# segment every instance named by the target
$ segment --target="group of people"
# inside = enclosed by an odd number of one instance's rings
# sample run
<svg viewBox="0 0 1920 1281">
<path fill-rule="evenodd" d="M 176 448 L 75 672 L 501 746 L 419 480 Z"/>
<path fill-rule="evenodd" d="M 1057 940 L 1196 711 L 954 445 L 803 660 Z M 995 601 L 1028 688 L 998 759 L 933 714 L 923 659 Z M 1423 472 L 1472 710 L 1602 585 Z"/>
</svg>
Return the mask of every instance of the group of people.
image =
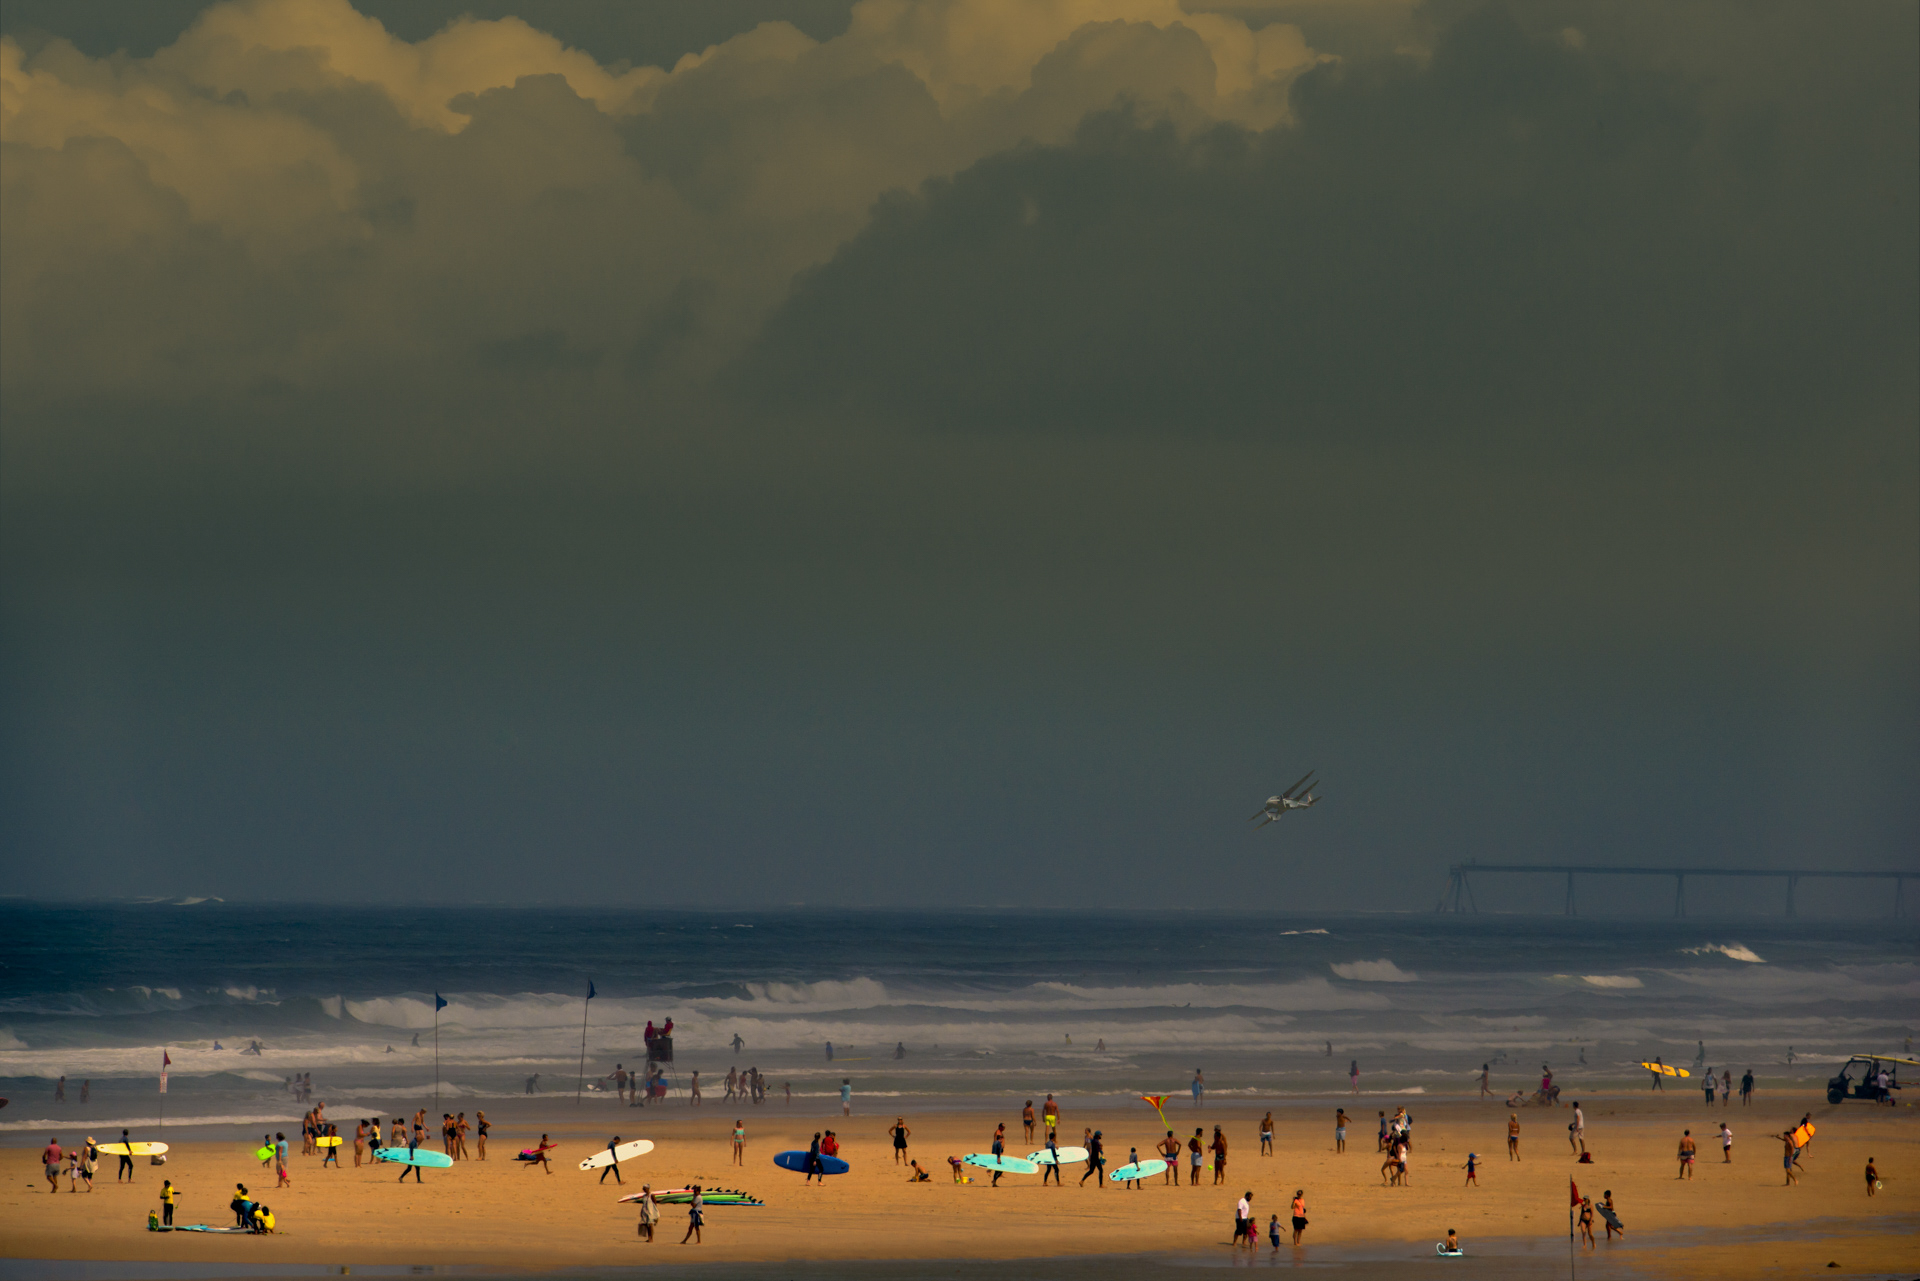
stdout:
<svg viewBox="0 0 1920 1281">
<path fill-rule="evenodd" d="M 54 1090 L 54 1103 L 66 1103 L 66 1078 L 63 1074 L 56 1082 Z M 85 1104 L 90 1101 L 90 1078 L 81 1082 L 79 1103 Z"/>
<path fill-rule="evenodd" d="M 1233 1246 L 1257 1252 L 1259 1241 L 1258 1223 L 1252 1207 L 1254 1193 L 1250 1189 L 1237 1201 Z M 1292 1246 L 1300 1245 L 1308 1223 L 1304 1190 L 1297 1188 L 1291 1203 Z M 1272 1249 L 1276 1251 L 1281 1248 L 1282 1227 L 1277 1213 L 1270 1216 L 1267 1230 Z"/>
<path fill-rule="evenodd" d="M 730 1101 L 738 1099 L 758 1105 L 766 1101 L 768 1082 L 755 1066 L 742 1070 L 730 1066 L 725 1081 L 725 1100 Z"/>
</svg>

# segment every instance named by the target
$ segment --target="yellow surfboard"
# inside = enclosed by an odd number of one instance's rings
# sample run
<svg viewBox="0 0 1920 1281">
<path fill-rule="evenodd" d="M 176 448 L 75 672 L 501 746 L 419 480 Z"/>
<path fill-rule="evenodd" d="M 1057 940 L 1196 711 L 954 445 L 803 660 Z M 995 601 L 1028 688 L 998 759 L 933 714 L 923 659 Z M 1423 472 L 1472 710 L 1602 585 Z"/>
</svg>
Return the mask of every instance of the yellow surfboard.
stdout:
<svg viewBox="0 0 1920 1281">
<path fill-rule="evenodd" d="M 98 1145 L 98 1151 L 107 1155 L 122 1155 L 133 1156 L 166 1154 L 170 1148 L 165 1142 L 111 1142 Z"/>
<path fill-rule="evenodd" d="M 1691 1073 L 1688 1069 L 1674 1067 L 1667 1065 L 1643 1061 L 1641 1065 L 1644 1069 L 1670 1077 L 1685 1078 L 1690 1077 Z"/>
<path fill-rule="evenodd" d="M 323 1136 L 318 1138 L 314 1141 L 316 1146 L 325 1148 L 341 1146 L 343 1142 L 342 1136 Z"/>
</svg>

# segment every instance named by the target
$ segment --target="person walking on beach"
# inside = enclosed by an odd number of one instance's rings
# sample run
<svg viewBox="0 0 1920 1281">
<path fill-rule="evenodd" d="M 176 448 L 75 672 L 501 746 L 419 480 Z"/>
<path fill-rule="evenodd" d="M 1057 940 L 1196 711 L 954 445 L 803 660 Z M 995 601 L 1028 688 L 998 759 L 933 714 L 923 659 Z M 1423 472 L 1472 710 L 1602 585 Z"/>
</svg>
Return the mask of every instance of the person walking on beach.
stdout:
<svg viewBox="0 0 1920 1281">
<path fill-rule="evenodd" d="M 1127 1167 L 1132 1169 L 1137 1177 L 1139 1162 L 1137 1147 L 1130 1147 Z M 1131 1190 L 1139 1190 L 1141 1183 L 1140 1178 L 1136 1177 L 1126 1180 L 1126 1185 Z"/>
<path fill-rule="evenodd" d="M 1268 1227 L 1268 1235 L 1271 1247 L 1276 1253 L 1281 1246 L 1281 1228 L 1278 1213 L 1270 1216 Z"/>
<path fill-rule="evenodd" d="M 1578 1225 L 1581 1238 L 1585 1248 L 1590 1249 L 1597 1248 L 1593 1232 L 1594 1209 L 1591 1198 L 1582 1198 L 1578 1218 Z"/>
<path fill-rule="evenodd" d="M 1005 1126 L 1003 1122 L 996 1126 L 990 1149 L 992 1156 L 997 1160 L 1005 1155 Z M 996 1167 L 992 1172 L 990 1187 L 997 1187 L 1003 1171 Z"/>
<path fill-rule="evenodd" d="M 1251 1200 L 1252 1194 L 1249 1189 L 1236 1203 L 1235 1214 L 1235 1224 L 1231 1248 L 1239 1249 L 1245 1240 L 1252 1235 L 1251 1211 Z"/>
<path fill-rule="evenodd" d="M 1477 1180 L 1477 1154 L 1469 1152 L 1464 1168 L 1466 1172 L 1464 1186 L 1479 1186 Z"/>
<path fill-rule="evenodd" d="M 744 1145 L 746 1134 L 742 1118 L 736 1120 L 732 1133 L 732 1159 L 734 1164 L 744 1166 Z"/>
<path fill-rule="evenodd" d="M 691 1073 L 690 1080 L 690 1091 L 689 1106 L 699 1106 L 703 1103 L 699 1083 L 699 1072 L 696 1070 Z"/>
<path fill-rule="evenodd" d="M 1490 1097 L 1493 1093 L 1490 1088 L 1490 1064 L 1484 1063 L 1478 1080 L 1479 1088 L 1479 1098 Z"/>
<path fill-rule="evenodd" d="M 619 1166 L 618 1149 L 620 1142 L 620 1137 L 616 1135 L 610 1138 L 607 1144 L 607 1151 L 610 1159 L 608 1165 L 603 1168 L 602 1173 L 598 1182 L 603 1185 L 608 1173 L 615 1177 L 617 1186 L 624 1183 Z"/>
<path fill-rule="evenodd" d="M 1216 1125 L 1208 1148 L 1213 1154 L 1213 1185 L 1220 1185 L 1224 1180 L 1224 1175 L 1227 1162 L 1228 1146 L 1221 1126 Z"/>
<path fill-rule="evenodd" d="M 810 1182 L 817 1173 L 823 1185 L 825 1175 L 821 1152 L 821 1134 L 817 1132 L 813 1135 L 807 1159 L 806 1176 L 802 1182 Z"/>
<path fill-rule="evenodd" d="M 1652 1079 L 1651 1090 L 1664 1092 L 1663 1088 L 1664 1066 L 1660 1057 L 1655 1055 L 1651 1072 Z"/>
<path fill-rule="evenodd" d="M 1056 1131 L 1049 1130 L 1047 1134 L 1046 1149 L 1049 1159 L 1042 1165 L 1043 1187 L 1050 1176 L 1057 1187 L 1062 1186 L 1060 1171 L 1060 1156 Z"/>
<path fill-rule="evenodd" d="M 895 1165 L 908 1161 L 908 1140 L 911 1132 L 904 1122 L 904 1116 L 896 1117 L 896 1122 L 889 1132 L 892 1140 Z M 1028 1130 L 1031 1138 L 1031 1125 L 1029 1121 Z M 1029 1117 L 1032 1112 L 1029 1107 Z"/>
<path fill-rule="evenodd" d="M 51 1192 L 57 1193 L 60 1167 L 64 1159 L 64 1154 L 58 1142 L 57 1136 L 50 1138 L 49 1145 L 42 1151 L 43 1173 L 47 1180 Z"/>
<path fill-rule="evenodd" d="M 1098 1188 L 1103 1188 L 1105 1183 L 1104 1174 L 1105 1159 L 1102 1132 L 1096 1130 L 1087 1140 L 1088 1153 L 1085 1169 L 1079 1183 L 1082 1187 L 1088 1178 L 1093 1177 Z"/>
<path fill-rule="evenodd" d="M 326 1153 L 323 1159 L 323 1170 L 330 1162 L 337 1170 L 340 1166 L 339 1157 L 341 1145 L 337 1131 L 337 1126 L 330 1123 L 326 1127 L 327 1134 L 323 1137 L 333 1139 L 332 1143 L 326 1145 Z"/>
<path fill-rule="evenodd" d="M 1301 1244 L 1303 1234 L 1308 1225 L 1307 1210 L 1303 1189 L 1297 1189 L 1291 1204 L 1291 1221 L 1293 1232 L 1292 1243 L 1295 1247 Z"/>
<path fill-rule="evenodd" d="M 1730 1153 L 1733 1140 L 1733 1134 L 1724 1119 L 1720 1124 L 1720 1137 L 1723 1148 L 1723 1163 L 1731 1163 Z"/>
<path fill-rule="evenodd" d="M 648 1243 L 652 1243 L 658 1214 L 658 1208 L 648 1184 L 643 1184 L 639 1202 L 639 1219 L 637 1230 L 640 1239 Z"/>
<path fill-rule="evenodd" d="M 1349 1123 L 1349 1119 L 1343 1108 L 1336 1108 L 1336 1153 L 1344 1153 L 1346 1149 L 1346 1131 Z"/>
<path fill-rule="evenodd" d="M 1260 1154 L 1264 1156 L 1273 1156 L 1273 1135 L 1274 1127 L 1272 1113 L 1269 1109 L 1262 1120 L 1259 1131 L 1260 1147 Z"/>
<path fill-rule="evenodd" d="M 840 1087 L 840 1096 L 843 1115 L 851 1116 L 851 1098 L 852 1092 L 850 1078 L 843 1078 Z"/>
<path fill-rule="evenodd" d="M 549 1141 L 549 1136 L 543 1132 L 537 1147 L 533 1150 L 528 1162 L 528 1169 L 536 1165 L 544 1168 L 549 1175 L 553 1172 L 547 1154 L 557 1146 Z"/>
<path fill-rule="evenodd" d="M 1193 1080 L 1191 1084 L 1191 1091 L 1195 1107 L 1202 1105 L 1205 1086 L 1203 1074 L 1200 1069 L 1196 1068 Z"/>
<path fill-rule="evenodd" d="M 1585 1152 L 1584 1135 L 1584 1114 L 1579 1100 L 1573 1103 L 1573 1118 L 1568 1127 L 1570 1146 L 1576 1156 Z"/>
<path fill-rule="evenodd" d="M 692 1188 L 692 1196 L 689 1208 L 689 1226 L 681 1244 L 685 1244 L 690 1237 L 697 1244 L 702 1243 L 701 1234 L 703 1223 L 703 1200 L 701 1187 L 697 1185 Z"/>
<path fill-rule="evenodd" d="M 1744 1072 L 1741 1083 L 1740 1094 L 1743 1107 L 1750 1106 L 1754 1087 L 1754 1077 L 1750 1068 Z"/>
<path fill-rule="evenodd" d="M 1355 1096 L 1359 1093 L 1358 1089 L 1359 1073 L 1357 1059 L 1350 1062 L 1349 1074 L 1350 1080 L 1350 1090 Z"/>
<path fill-rule="evenodd" d="M 132 1183 L 134 1176 L 134 1164 L 131 1153 L 131 1143 L 129 1131 L 123 1127 L 120 1142 L 121 1150 L 116 1175 L 116 1184 L 120 1181 L 123 1174 L 127 1182 Z M 282 1136 L 280 1155 L 282 1167 L 285 1163 L 284 1136 Z"/>
<path fill-rule="evenodd" d="M 1731 1105 L 1733 1094 L 1733 1082 L 1730 1067 L 1722 1072 L 1722 1086 L 1721 1095 L 1723 1108 Z"/>
<path fill-rule="evenodd" d="M 1606 1239 L 1610 1241 L 1617 1232 L 1624 1240 L 1624 1228 L 1615 1211 L 1611 1190 L 1604 1190 L 1599 1208 L 1606 1225 Z"/>
<path fill-rule="evenodd" d="M 1045 1129 L 1049 1131 L 1058 1130 L 1059 1110 L 1053 1095 L 1049 1093 L 1046 1097 L 1042 1110 L 1042 1116 Z"/>
<path fill-rule="evenodd" d="M 1797 1184 L 1798 1175 L 1796 1166 L 1798 1151 L 1792 1131 L 1786 1131 L 1777 1136 L 1783 1140 L 1784 1146 L 1783 1162 L 1785 1173 L 1785 1186 L 1792 1186 Z"/>
<path fill-rule="evenodd" d="M 1519 1149 L 1520 1124 L 1517 1118 L 1517 1113 L 1510 1113 L 1508 1127 L 1507 1148 L 1510 1161 L 1516 1162 L 1520 1160 Z"/>
<path fill-rule="evenodd" d="M 1391 1127 L 1384 1110 L 1379 1110 L 1378 1118 L 1377 1150 L 1384 1151 L 1388 1149 Z"/>
<path fill-rule="evenodd" d="M 1676 1178 L 1692 1179 L 1696 1150 L 1696 1146 L 1689 1129 L 1683 1131 L 1683 1136 L 1678 1148 L 1679 1172 Z"/>
<path fill-rule="evenodd" d="M 417 1184 L 423 1183 L 419 1164 L 417 1164 L 417 1153 L 424 1140 L 424 1130 L 417 1119 L 408 1142 L 408 1159 L 402 1166 L 397 1182 L 403 1182 L 410 1171 L 415 1178 Z"/>
<path fill-rule="evenodd" d="M 484 1110 L 476 1110 L 476 1148 L 477 1160 L 486 1161 L 486 1142 L 490 1125 L 485 1116 Z"/>
<path fill-rule="evenodd" d="M 1032 1099 L 1027 1099 L 1022 1112 L 1022 1119 L 1025 1141 L 1032 1142 L 1034 1138 L 1036 1118 Z"/>
<path fill-rule="evenodd" d="M 97 1171 L 99 1156 L 98 1147 L 90 1137 L 82 1149 L 81 1168 L 81 1175 L 90 1194 L 94 1189 L 94 1178 Z"/>
</svg>

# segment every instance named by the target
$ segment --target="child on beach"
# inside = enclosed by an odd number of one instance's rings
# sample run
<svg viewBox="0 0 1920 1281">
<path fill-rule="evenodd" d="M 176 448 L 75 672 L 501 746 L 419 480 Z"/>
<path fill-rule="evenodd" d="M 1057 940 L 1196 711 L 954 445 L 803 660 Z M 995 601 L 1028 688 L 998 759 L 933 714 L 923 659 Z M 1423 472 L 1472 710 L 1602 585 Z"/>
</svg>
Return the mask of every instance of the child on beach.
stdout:
<svg viewBox="0 0 1920 1281">
<path fill-rule="evenodd" d="M 909 1160 L 910 1170 L 909 1182 L 917 1183 L 930 1181 L 930 1175 L 918 1165 L 917 1159 Z"/>
<path fill-rule="evenodd" d="M 966 1182 L 963 1170 L 963 1164 L 961 1158 L 950 1155 L 947 1159 L 951 1168 L 952 1180 L 956 1184 Z M 1057 1165 L 1052 1168 L 1057 1176 Z"/>
<path fill-rule="evenodd" d="M 1276 1251 L 1281 1247 L 1281 1227 L 1277 1213 L 1271 1215 L 1268 1227 L 1268 1235 L 1272 1249 Z"/>
<path fill-rule="evenodd" d="M 1865 1169 L 1866 1193 L 1869 1198 L 1875 1196 L 1880 1184 L 1879 1176 L 1873 1158 L 1869 1155 Z"/>
<path fill-rule="evenodd" d="M 551 1176 L 552 1170 L 546 1154 L 558 1146 L 550 1142 L 547 1134 L 542 1133 L 539 1146 L 527 1153 L 522 1154 L 523 1159 L 527 1160 L 530 1168 L 536 1165 L 545 1168 L 547 1173 Z"/>
<path fill-rule="evenodd" d="M 1127 1165 L 1134 1168 L 1136 1175 L 1138 1172 L 1139 1159 L 1136 1147 L 1130 1147 Z M 1138 1190 L 1141 1185 L 1141 1180 L 1137 1178 L 1127 1180 L 1128 1189 Z"/>
<path fill-rule="evenodd" d="M 1464 1166 L 1466 1173 L 1464 1186 L 1477 1186 L 1477 1154 L 1470 1152 Z"/>
<path fill-rule="evenodd" d="M 1731 1131 L 1724 1120 L 1720 1125 L 1720 1137 L 1723 1148 L 1723 1163 L 1730 1163 L 1730 1155 L 1733 1138 Z"/>
</svg>

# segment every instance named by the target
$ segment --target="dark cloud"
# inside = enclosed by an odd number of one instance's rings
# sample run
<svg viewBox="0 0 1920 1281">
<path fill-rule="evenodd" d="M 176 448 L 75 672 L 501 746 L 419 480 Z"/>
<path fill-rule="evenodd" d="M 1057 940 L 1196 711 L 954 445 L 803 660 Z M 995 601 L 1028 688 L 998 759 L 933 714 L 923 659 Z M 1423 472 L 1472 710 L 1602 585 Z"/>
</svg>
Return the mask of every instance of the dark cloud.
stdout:
<svg viewBox="0 0 1920 1281">
<path fill-rule="evenodd" d="M 52 43 L 10 64 L 0 252 L 0 779 L 20 892 L 627 901 L 1427 906 L 1454 856 L 1885 864 L 1913 849 L 1920 600 L 1914 15 L 1910 6 L 1752 11 L 1744 7 L 1219 5 L 1245 24 L 1143 20 L 1149 0 L 1001 32 L 979 6 L 926 4 L 747 34 L 667 77 L 619 69 L 615 44 L 509 25 L 459 25 L 433 45 L 399 44 L 330 4 L 229 9 L 153 60 L 99 64 Z M 1250 841 L 1244 815 L 1309 766 L 1331 789 L 1309 822 Z"/>
<path fill-rule="evenodd" d="M 1193 133 L 1125 109 L 1088 119 L 1072 144 L 1018 149 L 879 204 L 869 228 L 801 282 L 742 363 L 741 379 L 769 400 L 953 426 L 1224 431 L 1282 438 L 1412 442 L 1589 438 L 1607 447 L 1857 429 L 1904 430 L 1915 408 L 1916 164 L 1914 113 L 1839 86 L 1856 72 L 1840 57 L 1827 64 L 1836 93 L 1801 85 L 1791 103 L 1726 102 L 1699 70 L 1662 68 L 1616 41 L 1525 29 L 1502 9 L 1476 11 L 1440 31 L 1430 56 L 1392 56 L 1321 66 L 1293 84 L 1294 126 L 1257 135 L 1227 124 Z M 1793 73 L 1806 48 L 1789 37 L 1760 72 Z M 1912 68 L 1886 73 L 1888 95 L 1914 103 Z M 1887 9 L 1886 42 L 1898 45 L 1907 19 Z"/>
</svg>

